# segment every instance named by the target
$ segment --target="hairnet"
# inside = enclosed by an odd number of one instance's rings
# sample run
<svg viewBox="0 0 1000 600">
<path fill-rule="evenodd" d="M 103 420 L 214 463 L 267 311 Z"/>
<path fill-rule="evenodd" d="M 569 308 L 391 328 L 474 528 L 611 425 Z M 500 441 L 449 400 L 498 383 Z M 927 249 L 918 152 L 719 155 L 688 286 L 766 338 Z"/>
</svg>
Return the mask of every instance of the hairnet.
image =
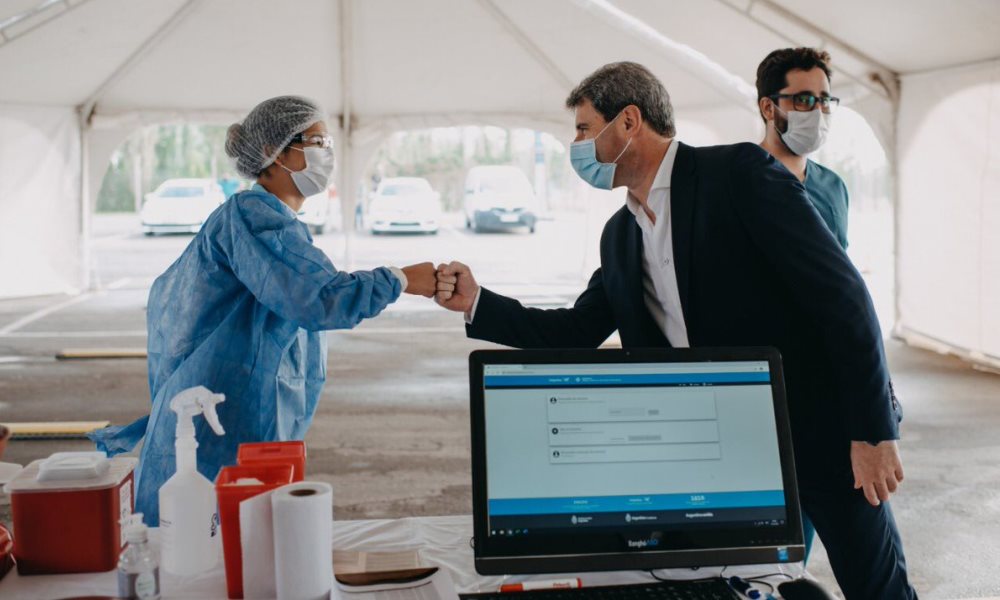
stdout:
<svg viewBox="0 0 1000 600">
<path fill-rule="evenodd" d="M 296 134 L 303 132 L 315 123 L 325 119 L 323 112 L 316 103 L 306 98 L 295 96 L 280 96 L 263 101 L 254 107 L 242 122 L 231 125 L 228 130 L 225 148 L 226 154 L 232 159 L 237 171 L 247 178 L 256 178 L 260 172 L 270 165 Z"/>
</svg>

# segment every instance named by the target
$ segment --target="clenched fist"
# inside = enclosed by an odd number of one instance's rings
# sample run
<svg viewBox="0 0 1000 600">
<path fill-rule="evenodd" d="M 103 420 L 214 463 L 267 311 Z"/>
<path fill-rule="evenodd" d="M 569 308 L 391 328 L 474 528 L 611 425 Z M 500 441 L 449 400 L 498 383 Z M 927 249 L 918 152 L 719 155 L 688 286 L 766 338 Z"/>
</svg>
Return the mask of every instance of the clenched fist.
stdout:
<svg viewBox="0 0 1000 600">
<path fill-rule="evenodd" d="M 438 266 L 437 271 L 439 286 L 445 286 L 444 290 L 439 289 L 435 299 L 439 305 L 447 309 L 468 314 L 472 309 L 479 287 L 469 267 L 462 263 L 456 261 L 448 264 L 442 264 Z M 450 290 L 446 286 L 452 286 Z"/>
<path fill-rule="evenodd" d="M 437 290 L 437 275 L 434 265 L 430 262 L 425 262 L 401 268 L 403 272 L 406 276 L 408 284 L 404 292 L 410 294 L 423 296 L 429 298 L 433 297 Z"/>
</svg>

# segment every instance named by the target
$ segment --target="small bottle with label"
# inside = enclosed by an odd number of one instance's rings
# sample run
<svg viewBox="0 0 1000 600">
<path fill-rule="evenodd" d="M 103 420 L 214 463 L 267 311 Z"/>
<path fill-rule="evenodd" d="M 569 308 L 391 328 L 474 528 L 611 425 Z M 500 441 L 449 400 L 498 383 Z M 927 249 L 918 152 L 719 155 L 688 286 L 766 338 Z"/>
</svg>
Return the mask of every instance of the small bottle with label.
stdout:
<svg viewBox="0 0 1000 600">
<path fill-rule="evenodd" d="M 121 554 L 118 564 L 118 596 L 121 598 L 147 600 L 160 600 L 159 570 L 159 558 L 157 550 L 149 544 L 147 527 L 143 524 L 141 512 L 122 519 L 128 546 Z"/>
</svg>

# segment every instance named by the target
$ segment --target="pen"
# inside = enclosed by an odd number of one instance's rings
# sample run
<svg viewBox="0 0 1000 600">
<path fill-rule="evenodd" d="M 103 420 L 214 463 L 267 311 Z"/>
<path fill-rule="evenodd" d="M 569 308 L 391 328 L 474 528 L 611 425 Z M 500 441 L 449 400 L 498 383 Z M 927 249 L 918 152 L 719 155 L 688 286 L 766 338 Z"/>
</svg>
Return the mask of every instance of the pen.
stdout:
<svg viewBox="0 0 1000 600">
<path fill-rule="evenodd" d="M 571 578 L 567 579 L 543 580 L 528 581 L 517 583 L 500 585 L 500 593 L 518 592 L 536 590 L 557 589 L 574 589 L 582 587 L 582 581 L 578 578 Z"/>
</svg>

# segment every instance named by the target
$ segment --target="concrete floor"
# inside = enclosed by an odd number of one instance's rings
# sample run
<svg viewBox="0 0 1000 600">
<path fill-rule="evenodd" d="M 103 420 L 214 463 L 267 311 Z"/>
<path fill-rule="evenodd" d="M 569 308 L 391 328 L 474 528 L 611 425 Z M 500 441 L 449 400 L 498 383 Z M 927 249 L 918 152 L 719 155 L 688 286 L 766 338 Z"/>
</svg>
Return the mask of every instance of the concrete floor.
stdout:
<svg viewBox="0 0 1000 600">
<path fill-rule="evenodd" d="M 460 320 L 442 312 L 394 312 L 352 331 L 331 335 L 330 380 L 308 438 L 310 477 L 331 482 L 335 488 L 335 515 L 342 519 L 467 513 L 471 510 L 466 358 L 470 350 L 486 345 L 463 338 Z M 960 361 L 889 343 L 889 355 L 894 378 L 905 406 L 903 453 L 907 480 L 894 502 L 914 584 L 924 598 L 967 598 L 1000 594 L 996 568 L 1000 561 L 1000 386 L 1000 376 L 974 371 Z M 60 362 L 47 360 L 48 349 L 21 352 L 22 361 L 0 364 L 0 421 L 109 418 L 119 424 L 141 415 L 149 401 L 143 360 Z M 4 460 L 23 463 L 58 450 L 89 449 L 86 442 L 44 442 L 12 441 Z M 829 585 L 834 585 L 821 547 L 815 553 L 810 568 Z M 0 340 L 0 354 L 12 351 Z"/>
<path fill-rule="evenodd" d="M 487 345 L 465 339 L 460 316 L 444 312 L 423 299 L 409 298 L 353 331 L 330 334 L 329 381 L 308 438 L 310 476 L 335 485 L 335 516 L 340 519 L 470 513 L 467 354 Z M 894 379 L 905 409 L 902 449 L 907 479 L 893 503 L 906 548 L 912 580 L 923 598 L 970 598 L 1000 594 L 1000 375 L 976 371 L 958 360 L 890 343 L 886 344 Z M 146 413 L 149 403 L 145 360 L 55 361 L 55 352 L 66 347 L 145 347 L 143 306 L 151 274 L 159 272 L 188 241 L 184 238 L 110 238 L 100 259 L 107 273 L 103 282 L 119 282 L 113 289 L 83 298 L 42 298 L 0 301 L 0 422 L 105 419 L 124 424 Z M 517 282 L 546 280 L 542 273 L 521 273 L 510 268 L 516 262 L 503 248 L 522 254 L 538 253 L 545 238 L 485 237 L 486 246 L 470 260 L 497 265 L 483 280 L 519 297 L 532 296 L 538 304 L 565 302 L 581 286 L 579 262 L 568 252 L 561 271 L 547 275 L 557 285 L 534 289 Z M 463 258 L 474 250 L 463 231 L 451 231 L 438 238 L 388 238 L 357 249 L 366 262 L 379 263 L 383 255 L 412 255 L 414 247 L 434 249 L 433 244 L 446 245 L 439 260 L 458 250 Z M 12 441 L 3 460 L 24 463 L 55 451 L 92 449 L 86 441 Z M 828 586 L 835 588 L 822 547 L 816 549 L 809 568 Z M 55 309 L 15 328 L 10 326 L 42 309 Z M 0 506 L 0 520 L 7 520 L 6 507 Z"/>
</svg>

